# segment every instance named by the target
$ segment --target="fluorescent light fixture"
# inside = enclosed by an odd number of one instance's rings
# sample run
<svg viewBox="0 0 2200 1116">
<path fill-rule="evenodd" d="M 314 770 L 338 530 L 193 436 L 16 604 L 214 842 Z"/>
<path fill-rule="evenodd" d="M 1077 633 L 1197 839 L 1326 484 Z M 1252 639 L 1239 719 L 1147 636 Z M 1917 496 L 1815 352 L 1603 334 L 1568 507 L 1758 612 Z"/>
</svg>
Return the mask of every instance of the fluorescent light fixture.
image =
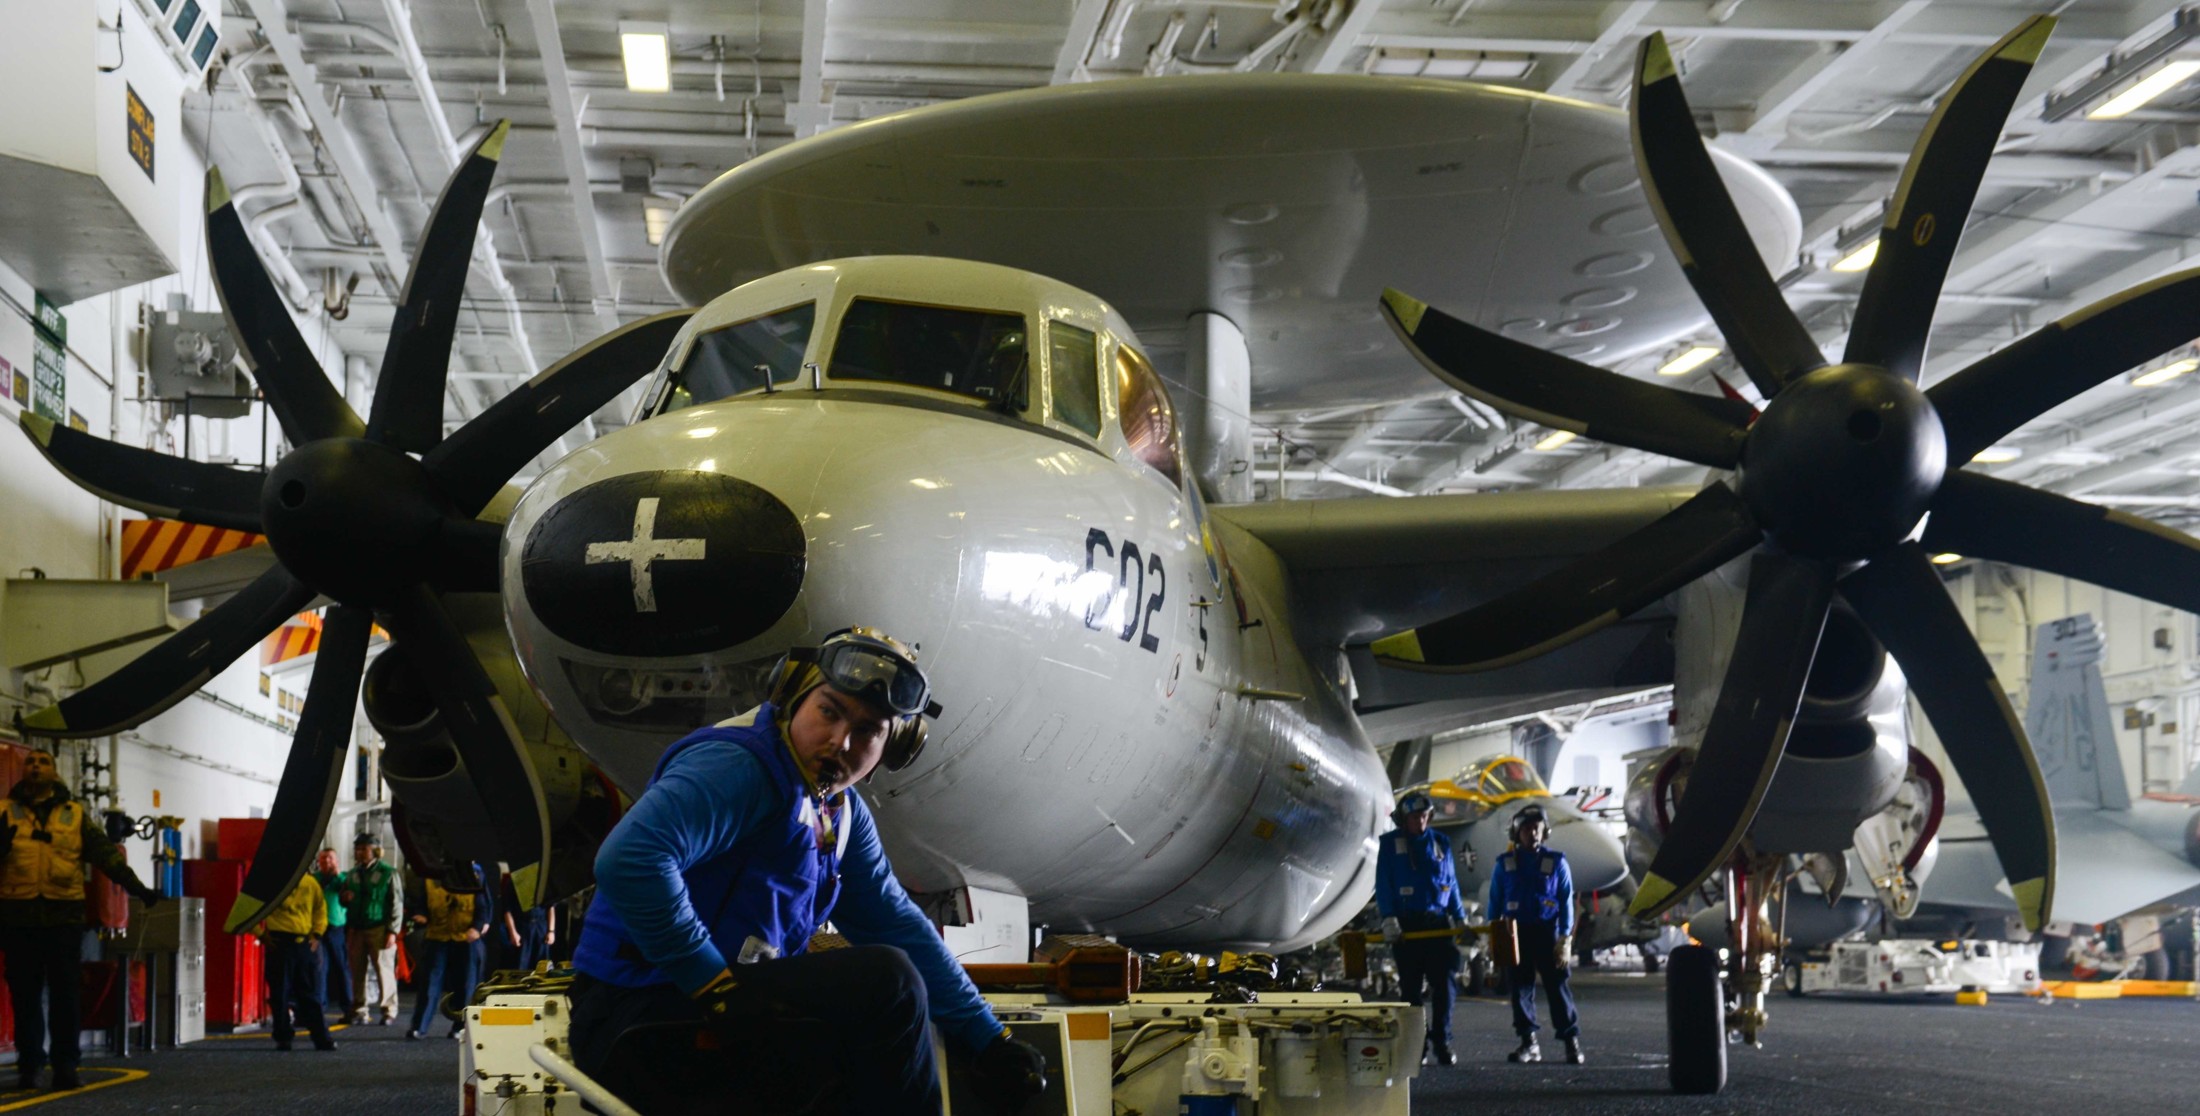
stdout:
<svg viewBox="0 0 2200 1116">
<path fill-rule="evenodd" d="M 1865 271 L 1871 267 L 1876 257 L 1879 245 L 1879 238 L 1875 238 L 1852 250 L 1832 265 L 1832 271 L 1849 273 Z"/>
<path fill-rule="evenodd" d="M 667 92 L 670 87 L 669 30 L 665 24 L 622 21 L 619 25 L 622 54 L 628 90 L 640 92 Z"/>
<path fill-rule="evenodd" d="M 2022 451 L 2012 447 L 1992 446 L 1978 452 L 1972 459 L 1972 463 L 1987 464 L 1996 464 L 2010 462 L 2022 457 Z"/>
<path fill-rule="evenodd" d="M 1964 556 L 1959 554 L 1943 552 L 1932 555 L 1930 561 L 1937 565 L 1950 565 L 1963 560 Z"/>
<path fill-rule="evenodd" d="M 1574 432 L 1563 430 L 1554 430 L 1532 446 L 1533 450 L 1540 452 L 1547 452 L 1563 446 L 1574 440 L 1577 436 Z"/>
<path fill-rule="evenodd" d="M 2170 381 L 2200 368 L 2200 359 L 2187 358 L 2157 368 L 2141 374 L 2131 381 L 2132 386 L 2142 388 L 2156 386 Z"/>
<path fill-rule="evenodd" d="M 2116 119 L 2138 109 L 2187 80 L 2200 71 L 2200 60 L 2178 60 L 2170 63 L 2088 113 L 2086 118 L 2097 120 Z"/>
<path fill-rule="evenodd" d="M 661 245 L 669 223 L 675 211 L 667 207 L 656 205 L 645 205 L 643 213 L 645 221 L 645 231 L 648 243 L 652 246 Z"/>
<path fill-rule="evenodd" d="M 1723 350 L 1715 346 L 1695 345 L 1671 359 L 1657 369 L 1657 374 L 1663 376 L 1679 376 L 1696 370 L 1718 356 Z"/>
</svg>

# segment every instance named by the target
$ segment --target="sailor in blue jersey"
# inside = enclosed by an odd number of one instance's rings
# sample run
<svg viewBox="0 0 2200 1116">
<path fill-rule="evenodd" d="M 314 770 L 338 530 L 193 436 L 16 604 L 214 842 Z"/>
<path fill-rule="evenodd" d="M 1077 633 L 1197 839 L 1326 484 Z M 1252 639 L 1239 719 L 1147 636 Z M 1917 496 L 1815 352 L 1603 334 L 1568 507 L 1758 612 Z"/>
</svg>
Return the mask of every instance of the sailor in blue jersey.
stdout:
<svg viewBox="0 0 2200 1116">
<path fill-rule="evenodd" d="M 1446 835 L 1429 827 L 1435 803 L 1426 792 L 1416 790 L 1405 794 L 1392 814 L 1399 827 L 1381 837 L 1377 857 L 1375 898 L 1385 937 L 1397 965 L 1403 994 L 1408 1003 L 1428 1006 L 1427 1031 L 1422 1054 L 1424 1064 L 1455 1065 L 1457 1060 L 1451 1047 L 1453 1010 L 1456 994 L 1454 979 L 1462 961 L 1454 932 L 1465 925 L 1466 913 L 1458 885 L 1452 847 Z"/>
<path fill-rule="evenodd" d="M 1575 911 L 1575 897 L 1570 867 L 1563 853 L 1543 846 L 1549 835 L 1549 822 L 1540 806 L 1528 806 L 1519 811 L 1512 820 L 1513 848 L 1497 857 L 1490 884 L 1491 918 L 1515 920 L 1520 962 L 1509 971 L 1513 1022 L 1521 1044 L 1507 1056 L 1513 1062 L 1540 1062 L 1534 999 L 1539 977 L 1547 990 L 1555 1033 L 1564 1042 L 1567 1062 L 1580 1065 L 1586 1060 L 1578 1038 L 1579 1022 L 1569 984 Z"/>
<path fill-rule="evenodd" d="M 808 1098 L 837 1090 L 842 1111 L 871 1114 L 937 1114 L 943 1107 L 927 1020 L 970 1054 L 972 1084 L 1004 1111 L 1014 1111 L 1044 1088 L 1044 1059 L 1034 1048 L 1011 1038 L 891 872 L 867 807 L 849 789 L 879 766 L 902 767 L 922 744 L 922 716 L 938 712 L 910 650 L 880 633 L 853 628 L 794 654 L 774 678 L 771 701 L 681 740 L 663 755 L 650 785 L 606 839 L 596 861 L 597 894 L 576 949 L 571 1038 L 576 1065 L 646 1114 L 744 1112 L 763 1106 L 800 1107 Z M 809 939 L 828 920 L 854 947 L 810 954 Z"/>
</svg>

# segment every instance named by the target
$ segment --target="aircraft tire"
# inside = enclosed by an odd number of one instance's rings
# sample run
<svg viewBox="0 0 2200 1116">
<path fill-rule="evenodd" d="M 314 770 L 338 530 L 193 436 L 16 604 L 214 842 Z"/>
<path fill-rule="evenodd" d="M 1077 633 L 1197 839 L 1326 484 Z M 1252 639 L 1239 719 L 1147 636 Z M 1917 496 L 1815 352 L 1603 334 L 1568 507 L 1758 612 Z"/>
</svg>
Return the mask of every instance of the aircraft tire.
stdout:
<svg viewBox="0 0 2200 1116">
<path fill-rule="evenodd" d="M 1677 1094 L 1714 1095 L 1723 1089 L 1727 1075 L 1727 1039 L 1720 963 L 1716 952 L 1699 944 L 1676 948 L 1667 956 L 1666 993 L 1670 1084 Z"/>
</svg>

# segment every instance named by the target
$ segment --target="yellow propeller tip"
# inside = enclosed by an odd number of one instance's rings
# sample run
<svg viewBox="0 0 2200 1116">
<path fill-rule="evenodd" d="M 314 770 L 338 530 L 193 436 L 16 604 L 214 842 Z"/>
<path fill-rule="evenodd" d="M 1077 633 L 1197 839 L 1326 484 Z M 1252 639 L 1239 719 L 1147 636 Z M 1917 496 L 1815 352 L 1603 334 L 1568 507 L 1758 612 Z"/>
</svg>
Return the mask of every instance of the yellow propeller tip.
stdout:
<svg viewBox="0 0 2200 1116">
<path fill-rule="evenodd" d="M 50 444 L 55 426 L 51 419 L 28 410 L 20 412 L 20 424 L 27 434 L 42 447 Z"/>
<path fill-rule="evenodd" d="M 1664 36 L 1661 32 L 1655 32 L 1644 41 L 1639 78 L 1640 84 L 1645 86 L 1677 77 L 1677 70 Z"/>
<path fill-rule="evenodd" d="M 1370 646 L 1371 652 L 1378 657 L 1418 663 L 1426 661 L 1416 629 L 1409 630 L 1374 641 Z"/>
<path fill-rule="evenodd" d="M 206 182 L 206 212 L 210 214 L 217 211 L 230 202 L 230 195 L 223 177 L 217 167 L 209 167 Z"/>
<path fill-rule="evenodd" d="M 2012 883 L 2011 890 L 2027 930 L 2037 932 L 2048 922 L 2049 904 L 2048 881 L 2046 877 L 2040 877 Z"/>
<path fill-rule="evenodd" d="M 236 934 L 258 921 L 266 905 L 258 899 L 241 891 L 237 896 L 225 921 L 225 933 Z"/>
<path fill-rule="evenodd" d="M 1382 303 L 1396 319 L 1405 332 L 1409 335 L 1416 333 L 1427 308 L 1426 304 L 1394 289 L 1386 288 L 1382 296 Z"/>
<path fill-rule="evenodd" d="M 2028 65 L 2036 64 L 2057 23 L 2055 16 L 2039 15 L 2034 17 L 2016 31 L 2005 46 L 1997 52 L 1995 57 Z"/>
<path fill-rule="evenodd" d="M 1629 915 L 1644 916 L 1656 913 L 1663 908 L 1677 889 L 1672 882 L 1655 873 L 1649 873 L 1639 888 L 1636 896 L 1629 908 Z"/>
<path fill-rule="evenodd" d="M 499 120 L 477 149 L 482 157 L 492 160 L 500 160 L 502 151 L 509 136 L 510 128 L 510 120 Z"/>
</svg>

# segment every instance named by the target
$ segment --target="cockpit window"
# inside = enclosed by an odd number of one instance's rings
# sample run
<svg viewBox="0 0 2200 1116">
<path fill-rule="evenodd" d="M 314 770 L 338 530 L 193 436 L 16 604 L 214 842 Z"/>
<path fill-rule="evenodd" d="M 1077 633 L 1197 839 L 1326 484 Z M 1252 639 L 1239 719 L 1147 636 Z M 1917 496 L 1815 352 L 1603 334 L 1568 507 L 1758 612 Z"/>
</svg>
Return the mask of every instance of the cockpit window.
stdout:
<svg viewBox="0 0 2200 1116">
<path fill-rule="evenodd" d="M 685 363 L 673 371 L 660 413 L 711 402 L 765 386 L 767 382 L 785 383 L 798 379 L 815 319 L 815 303 L 807 303 L 696 335 Z"/>
<path fill-rule="evenodd" d="M 1022 315 L 855 298 L 843 314 L 827 375 L 834 380 L 875 380 L 946 390 L 997 403 L 1012 391 L 1021 399 L 1028 395 L 1026 324 Z"/>
<path fill-rule="evenodd" d="M 1117 345 L 1116 352 L 1120 419 L 1125 437 L 1132 451 L 1144 462 L 1158 471 L 1173 484 L 1182 484 L 1178 463 L 1178 435 L 1174 413 L 1161 380 L 1143 356 L 1126 345 Z"/>
<path fill-rule="evenodd" d="M 1054 419 L 1096 437 L 1101 428 L 1096 334 L 1056 320 L 1047 323 L 1050 366 L 1049 392 Z"/>
<path fill-rule="evenodd" d="M 1510 756 L 1498 756 L 1485 761 L 1474 789 L 1483 794 L 1493 797 L 1524 792 L 1546 793 L 1548 789 L 1526 760 Z"/>
</svg>

